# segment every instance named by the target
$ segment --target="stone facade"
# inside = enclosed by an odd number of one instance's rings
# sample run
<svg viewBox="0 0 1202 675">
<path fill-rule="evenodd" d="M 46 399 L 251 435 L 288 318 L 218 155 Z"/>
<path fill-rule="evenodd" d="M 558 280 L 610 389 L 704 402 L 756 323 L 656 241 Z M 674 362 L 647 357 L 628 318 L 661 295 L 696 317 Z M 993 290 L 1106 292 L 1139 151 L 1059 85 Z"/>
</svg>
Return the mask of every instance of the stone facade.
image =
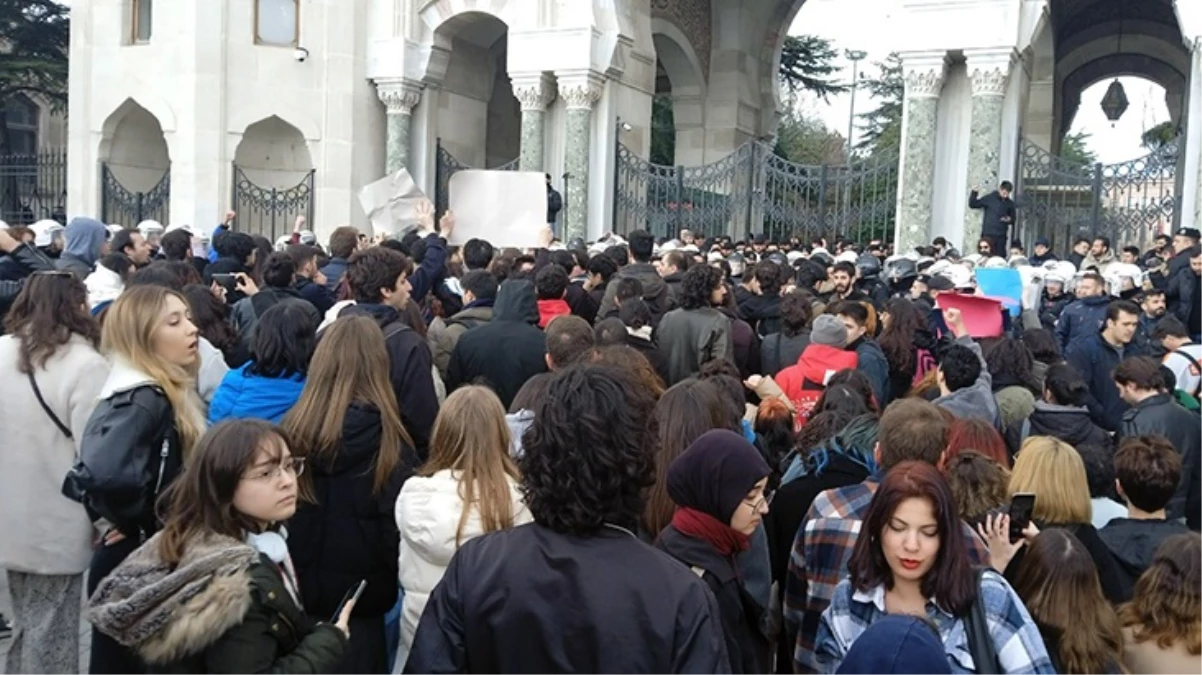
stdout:
<svg viewBox="0 0 1202 675">
<path fill-rule="evenodd" d="M 967 189 L 980 186 L 981 194 L 986 194 L 996 188 L 1002 179 L 999 175 L 1004 98 L 1012 60 L 1011 53 L 1005 52 L 1000 54 L 968 55 L 968 65 L 971 85 L 971 118 L 968 165 L 967 170 Z M 981 236 L 982 212 L 971 208 L 966 211 L 961 251 L 975 251 L 977 242 Z"/>
<path fill-rule="evenodd" d="M 942 90 L 945 67 L 944 55 L 903 61 L 905 90 L 901 168 L 901 180 L 898 187 L 899 199 L 896 239 L 896 250 L 909 251 L 915 246 L 929 244 L 932 215 L 932 190 L 934 174 L 938 107 L 938 98 Z"/>
<path fill-rule="evenodd" d="M 601 97 L 601 79 L 593 73 L 580 76 L 570 75 L 560 75 L 559 95 L 565 101 L 567 117 L 566 153 L 565 166 L 567 172 L 563 224 L 563 235 L 566 240 L 587 237 L 587 206 L 589 202 L 589 178 L 591 151 L 593 107 Z"/>
<path fill-rule="evenodd" d="M 385 172 L 391 174 L 408 167 L 412 110 L 420 103 L 422 96 L 422 89 L 418 84 L 411 82 L 382 80 L 377 82 L 377 93 L 380 99 L 385 105 L 387 117 L 386 160 Z"/>
</svg>

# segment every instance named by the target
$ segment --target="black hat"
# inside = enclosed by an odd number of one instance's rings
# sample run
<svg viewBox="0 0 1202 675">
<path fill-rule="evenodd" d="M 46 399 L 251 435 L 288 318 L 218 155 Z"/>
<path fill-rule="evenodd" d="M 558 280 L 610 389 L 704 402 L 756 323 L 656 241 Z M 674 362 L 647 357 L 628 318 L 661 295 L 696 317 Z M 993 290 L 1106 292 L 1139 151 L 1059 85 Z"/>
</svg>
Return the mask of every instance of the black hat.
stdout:
<svg viewBox="0 0 1202 675">
<path fill-rule="evenodd" d="M 1034 243 L 1035 246 L 1039 246 L 1050 247 L 1050 240 L 1046 237 L 1038 237 Z"/>
<path fill-rule="evenodd" d="M 1196 241 L 1202 238 L 1202 232 L 1195 228 L 1184 227 L 1179 229 L 1175 232 L 1176 235 L 1190 238 Z"/>
<path fill-rule="evenodd" d="M 770 469 L 758 450 L 742 436 L 731 431 L 723 429 L 709 431 L 703 434 L 669 465 L 666 478 L 666 485 L 670 498 L 679 506 L 691 508 L 705 513 L 728 525 L 735 510 L 758 481 L 769 475 Z"/>
</svg>

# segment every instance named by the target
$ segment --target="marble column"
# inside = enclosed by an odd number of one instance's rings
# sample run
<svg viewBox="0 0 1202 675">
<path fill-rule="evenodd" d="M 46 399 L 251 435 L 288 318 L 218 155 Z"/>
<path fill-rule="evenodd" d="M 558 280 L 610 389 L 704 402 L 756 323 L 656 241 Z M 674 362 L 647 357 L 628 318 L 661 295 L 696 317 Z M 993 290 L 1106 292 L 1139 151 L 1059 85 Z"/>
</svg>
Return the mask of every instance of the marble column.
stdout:
<svg viewBox="0 0 1202 675">
<path fill-rule="evenodd" d="M 385 104 L 387 115 L 386 173 L 390 175 L 408 166 L 412 110 L 422 101 L 422 84 L 405 80 L 376 80 L 377 96 Z"/>
<path fill-rule="evenodd" d="M 967 68 L 970 76 L 972 97 L 971 110 L 971 124 L 966 192 L 979 185 L 983 194 L 993 191 L 1002 180 L 1013 181 L 1013 177 L 999 177 L 1004 96 L 1013 60 L 1013 50 L 967 56 Z M 974 251 L 981 234 L 982 211 L 966 208 L 961 252 Z M 1012 231 L 1011 237 L 1018 235 Z"/>
<path fill-rule="evenodd" d="M 530 77 L 513 76 L 512 81 L 513 91 L 521 106 L 521 137 L 519 166 L 522 171 L 545 172 L 544 146 L 546 109 L 556 95 L 554 81 L 541 73 Z"/>
<path fill-rule="evenodd" d="M 562 218 L 564 240 L 569 241 L 575 238 L 586 239 L 589 207 L 589 172 L 592 132 L 592 108 L 601 98 L 603 82 L 601 77 L 591 73 L 587 75 L 559 76 L 559 96 L 564 99 L 566 107 L 566 145 L 565 168 L 568 176 L 565 180 L 565 192 L 564 196 L 566 217 Z"/>
<path fill-rule="evenodd" d="M 900 253 L 911 251 L 916 246 L 929 244 L 932 215 L 932 202 L 936 144 L 937 108 L 945 73 L 945 57 L 917 59 L 911 62 L 903 54 L 903 70 L 905 79 L 902 154 L 901 161 L 895 249 Z"/>
</svg>

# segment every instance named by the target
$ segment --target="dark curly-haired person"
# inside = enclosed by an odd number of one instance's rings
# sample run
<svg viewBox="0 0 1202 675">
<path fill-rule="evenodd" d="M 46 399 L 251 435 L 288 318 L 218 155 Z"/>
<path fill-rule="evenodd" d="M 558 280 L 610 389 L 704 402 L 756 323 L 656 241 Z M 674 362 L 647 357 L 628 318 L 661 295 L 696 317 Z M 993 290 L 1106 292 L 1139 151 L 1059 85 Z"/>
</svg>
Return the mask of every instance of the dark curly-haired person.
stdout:
<svg viewBox="0 0 1202 675">
<path fill-rule="evenodd" d="M 733 353 L 729 319 L 715 308 L 723 304 L 727 291 L 722 271 L 709 265 L 699 265 L 689 269 L 683 276 L 677 296 L 679 308 L 666 313 L 656 332 L 657 344 L 667 364 L 670 379 L 666 384 L 670 386 L 698 374 L 703 363 L 718 358 L 732 359 Z"/>
<path fill-rule="evenodd" d="M 707 673 L 730 672 L 718 606 L 704 582 L 687 568 L 639 540 L 633 533 L 644 506 L 643 492 L 653 481 L 654 395 L 623 372 L 606 366 L 582 363 L 554 373 L 534 411 L 534 421 L 523 437 L 522 490 L 534 523 L 473 538 L 457 552 L 430 598 L 418 627 L 405 672 L 606 672 Z"/>
</svg>

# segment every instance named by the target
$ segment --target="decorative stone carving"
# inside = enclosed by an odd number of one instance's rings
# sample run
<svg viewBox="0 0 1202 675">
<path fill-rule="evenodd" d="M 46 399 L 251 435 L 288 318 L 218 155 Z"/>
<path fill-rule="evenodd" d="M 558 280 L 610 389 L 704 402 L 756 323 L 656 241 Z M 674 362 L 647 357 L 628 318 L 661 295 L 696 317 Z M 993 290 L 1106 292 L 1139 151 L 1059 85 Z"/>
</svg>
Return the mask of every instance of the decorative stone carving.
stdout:
<svg viewBox="0 0 1202 675">
<path fill-rule="evenodd" d="M 385 104 L 387 113 L 391 115 L 410 115 L 412 111 L 421 101 L 423 88 L 420 84 L 403 80 L 397 81 L 382 80 L 376 82 L 377 94 L 380 100 Z"/>
<path fill-rule="evenodd" d="M 545 111 L 548 105 L 554 100 L 556 94 L 554 83 L 545 77 L 540 76 L 536 78 L 512 78 L 512 86 L 514 95 L 520 103 L 522 111 Z"/>
<path fill-rule="evenodd" d="M 565 77 L 561 75 L 559 82 L 559 96 L 564 99 L 567 110 L 591 110 L 596 103 L 601 99 L 603 82 L 600 78 L 591 75 L 583 77 Z"/>
<path fill-rule="evenodd" d="M 1001 67 L 993 68 L 974 68 L 971 73 L 971 84 L 973 97 L 980 96 L 1003 97 L 1007 86 L 1009 69 Z"/>
<path fill-rule="evenodd" d="M 925 98 L 938 98 L 941 92 L 944 78 L 944 69 L 941 65 L 936 67 L 910 68 L 905 68 L 905 96 L 912 99 Z"/>
<path fill-rule="evenodd" d="M 690 43 L 700 63 L 703 72 L 708 77 L 712 47 L 712 17 L 711 0 L 651 0 L 651 16 L 670 22 L 682 31 Z"/>
</svg>

